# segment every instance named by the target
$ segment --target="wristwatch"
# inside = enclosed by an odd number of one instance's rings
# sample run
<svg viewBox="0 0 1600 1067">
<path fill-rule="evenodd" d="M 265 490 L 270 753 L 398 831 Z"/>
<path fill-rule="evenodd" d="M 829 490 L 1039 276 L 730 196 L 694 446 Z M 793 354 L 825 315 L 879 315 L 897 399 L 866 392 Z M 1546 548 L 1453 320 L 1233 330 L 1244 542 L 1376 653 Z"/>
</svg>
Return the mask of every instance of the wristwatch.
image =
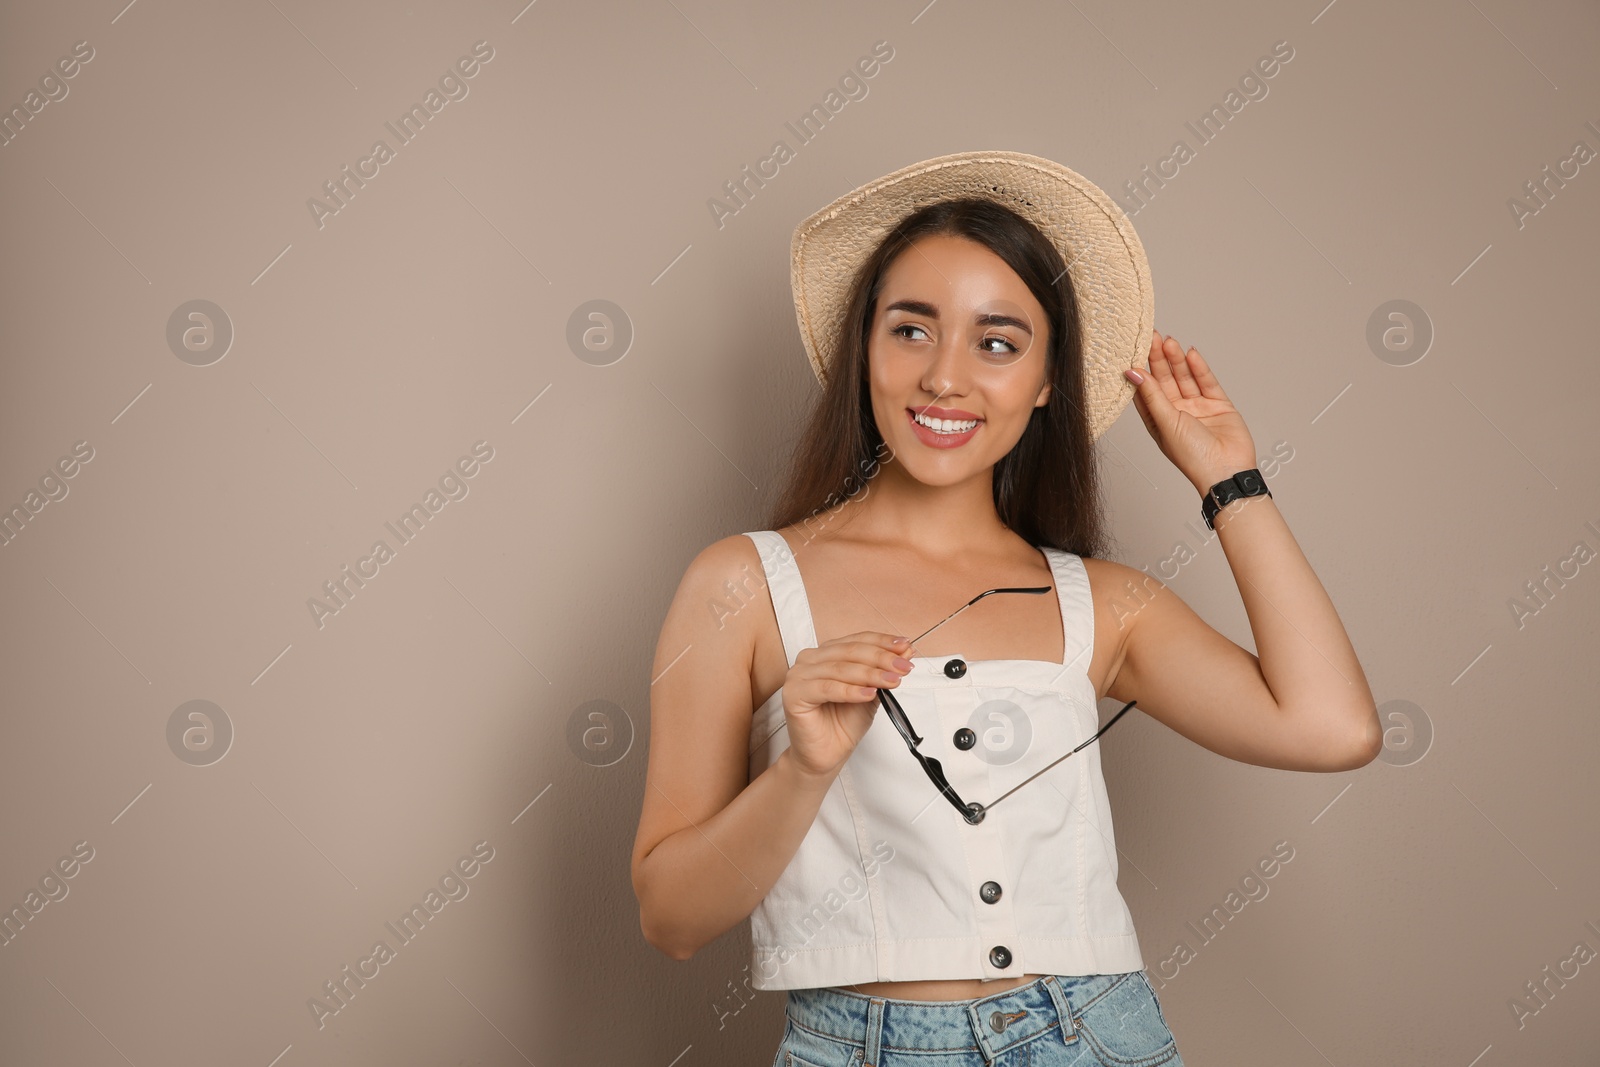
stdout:
<svg viewBox="0 0 1600 1067">
<path fill-rule="evenodd" d="M 1245 497 L 1263 495 L 1270 497 L 1271 493 L 1258 469 L 1254 468 L 1237 473 L 1213 485 L 1203 498 L 1202 514 L 1207 527 L 1214 530 L 1213 518 L 1222 507 L 1235 500 Z"/>
</svg>

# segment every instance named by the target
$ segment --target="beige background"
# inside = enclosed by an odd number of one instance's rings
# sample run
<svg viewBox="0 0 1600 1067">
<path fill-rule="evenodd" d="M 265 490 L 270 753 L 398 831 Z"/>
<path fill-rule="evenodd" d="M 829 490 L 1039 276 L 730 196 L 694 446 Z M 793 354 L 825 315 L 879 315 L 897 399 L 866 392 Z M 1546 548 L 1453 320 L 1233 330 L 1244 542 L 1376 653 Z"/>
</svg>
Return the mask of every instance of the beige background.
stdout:
<svg viewBox="0 0 1600 1067">
<path fill-rule="evenodd" d="M 1139 715 L 1118 726 L 1104 751 L 1127 895 L 1153 981 L 1188 1064 L 1589 1064 L 1600 1036 L 1600 964 L 1573 962 L 1538 1002 L 1525 987 L 1600 944 L 1594 823 L 1599 566 L 1574 560 L 1520 627 L 1510 602 L 1600 537 L 1593 325 L 1600 163 L 1583 166 L 1520 226 L 1508 202 L 1583 143 L 1600 150 L 1599 18 L 1593 4 L 989 4 L 483 3 L 436 5 L 112 3 L 7 5 L 0 40 L 0 106 L 17 108 L 79 40 L 94 52 L 0 151 L 4 237 L 0 507 L 37 508 L 0 549 L 5 624 L 0 906 L 65 886 L 0 947 L 0 1060 L 8 1064 L 767 1064 L 782 1030 L 782 997 L 736 993 L 748 959 L 743 925 L 684 965 L 643 943 L 627 867 L 643 789 L 651 661 L 659 623 L 687 560 L 713 539 L 760 526 L 814 383 L 801 351 L 787 285 L 789 232 L 816 207 L 876 175 L 942 152 L 1001 146 L 1061 159 L 1115 195 L 1186 140 L 1193 154 L 1135 216 L 1156 280 L 1157 327 L 1206 352 L 1266 456 L 1281 442 L 1275 497 L 1340 610 L 1392 732 L 1384 759 L 1347 775 L 1284 773 L 1225 761 Z M 1254 647 L 1221 546 L 1203 542 L 1194 493 L 1128 411 L 1102 440 L 1119 560 L 1158 572 L 1224 634 Z M 323 1027 L 307 1005 L 479 841 L 493 859 Z M 308 205 L 481 40 L 494 57 L 320 229 Z M 568 345 L 568 321 L 595 298 L 617 304 L 635 336 L 622 359 L 597 367 Z M 386 530 L 481 440 L 493 454 L 413 542 Z M 808 144 L 786 130 L 881 40 L 894 53 Z M 1283 40 L 1294 53 L 1208 144 L 1189 129 Z M 1207 943 L 1191 930 L 1282 840 L 1295 856 Z M 795 155 L 720 228 L 707 203 L 782 137 Z M 167 322 L 192 299 L 220 307 L 235 337 L 179 359 Z M 395 557 L 320 626 L 307 604 L 382 538 Z M 1392 352 L 1369 342 L 1369 323 L 1396 299 L 1415 304 L 1413 343 Z M 195 700 L 216 706 L 185 747 L 167 728 Z M 54 883 L 44 877 L 81 841 L 94 856 Z M 79 441 L 92 458 L 47 477 Z"/>
</svg>

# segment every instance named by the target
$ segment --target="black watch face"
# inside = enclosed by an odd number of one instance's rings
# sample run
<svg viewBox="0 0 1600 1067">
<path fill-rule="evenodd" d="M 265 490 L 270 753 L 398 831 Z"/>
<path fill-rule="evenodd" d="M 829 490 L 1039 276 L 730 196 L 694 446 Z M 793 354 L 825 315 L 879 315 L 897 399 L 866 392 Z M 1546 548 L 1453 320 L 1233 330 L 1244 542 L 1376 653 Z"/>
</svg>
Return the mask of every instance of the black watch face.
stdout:
<svg viewBox="0 0 1600 1067">
<path fill-rule="evenodd" d="M 1262 479 L 1254 470 L 1238 473 L 1234 477 L 1237 484 L 1248 494 L 1258 491 L 1263 485 Z"/>
</svg>

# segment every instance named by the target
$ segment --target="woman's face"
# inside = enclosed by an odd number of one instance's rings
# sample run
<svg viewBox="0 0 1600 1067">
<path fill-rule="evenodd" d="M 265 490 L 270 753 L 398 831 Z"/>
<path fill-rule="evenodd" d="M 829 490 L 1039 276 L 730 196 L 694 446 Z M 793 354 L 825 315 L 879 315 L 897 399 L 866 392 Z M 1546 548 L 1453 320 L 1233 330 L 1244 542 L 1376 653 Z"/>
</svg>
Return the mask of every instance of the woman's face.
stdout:
<svg viewBox="0 0 1600 1067">
<path fill-rule="evenodd" d="M 1045 312 L 1021 278 L 988 247 L 966 238 L 935 234 L 916 241 L 899 254 L 886 271 L 868 335 L 867 354 L 872 407 L 878 430 L 909 474 L 927 485 L 951 485 L 986 471 L 1013 449 L 1034 409 L 1048 402 L 1050 388 L 1046 360 L 1050 342 Z M 917 423 L 917 413 L 940 421 L 935 428 Z"/>
</svg>

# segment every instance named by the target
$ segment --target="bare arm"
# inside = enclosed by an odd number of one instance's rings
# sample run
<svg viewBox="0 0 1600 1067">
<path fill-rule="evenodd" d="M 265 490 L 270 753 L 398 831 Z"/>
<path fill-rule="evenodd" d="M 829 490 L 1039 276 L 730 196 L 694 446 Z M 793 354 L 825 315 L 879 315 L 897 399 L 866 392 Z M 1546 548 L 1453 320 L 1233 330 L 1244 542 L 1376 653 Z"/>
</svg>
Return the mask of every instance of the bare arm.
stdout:
<svg viewBox="0 0 1600 1067">
<path fill-rule="evenodd" d="M 730 803 L 709 819 L 674 832 L 634 862 L 634 888 L 640 903 L 641 928 L 650 943 L 675 960 L 686 960 L 751 914 L 792 859 L 813 822 L 832 778 L 823 781 L 796 768 L 787 750 Z M 657 788 L 654 801 L 672 808 L 673 801 Z"/>
<path fill-rule="evenodd" d="M 669 956 L 683 961 L 751 914 L 798 851 L 836 774 L 818 775 L 798 767 L 789 749 L 751 782 L 747 771 L 752 712 L 751 676 L 758 612 L 772 613 L 768 594 L 750 582 L 763 576 L 753 542 L 739 534 L 708 546 L 688 567 L 663 624 L 653 667 L 650 745 L 643 810 L 632 856 L 632 878 L 645 940 Z M 732 616 L 713 608 L 730 601 L 724 581 L 733 581 L 747 603 Z"/>
<path fill-rule="evenodd" d="M 1382 734 L 1368 682 L 1334 607 L 1271 497 L 1250 497 L 1227 505 L 1215 519 L 1218 535 L 1239 586 L 1260 659 L 1213 629 L 1169 588 L 1149 575 L 1120 565 L 1108 588 L 1124 588 L 1125 577 L 1144 587 L 1146 602 L 1123 620 L 1129 627 L 1122 663 L 1107 693 L 1120 700 L 1138 700 L 1137 706 L 1186 737 L 1226 757 L 1260 766 L 1309 771 L 1346 771 L 1369 763 L 1381 748 Z"/>
<path fill-rule="evenodd" d="M 1271 497 L 1256 496 L 1234 501 L 1215 516 L 1217 535 L 1236 579 L 1260 658 L 1216 632 L 1160 582 L 1123 567 L 1155 593 L 1136 613 L 1124 641 L 1124 659 L 1109 692 L 1120 699 L 1138 699 L 1140 707 L 1192 740 L 1233 759 L 1276 768 L 1323 771 L 1349 770 L 1370 762 L 1382 748 L 1382 733 L 1370 688 L 1334 606 Z M 1242 419 L 1201 354 L 1153 331 L 1148 369 L 1136 386 L 1134 402 L 1158 445 L 1202 495 L 1217 482 L 1254 465 L 1255 447 Z"/>
</svg>

